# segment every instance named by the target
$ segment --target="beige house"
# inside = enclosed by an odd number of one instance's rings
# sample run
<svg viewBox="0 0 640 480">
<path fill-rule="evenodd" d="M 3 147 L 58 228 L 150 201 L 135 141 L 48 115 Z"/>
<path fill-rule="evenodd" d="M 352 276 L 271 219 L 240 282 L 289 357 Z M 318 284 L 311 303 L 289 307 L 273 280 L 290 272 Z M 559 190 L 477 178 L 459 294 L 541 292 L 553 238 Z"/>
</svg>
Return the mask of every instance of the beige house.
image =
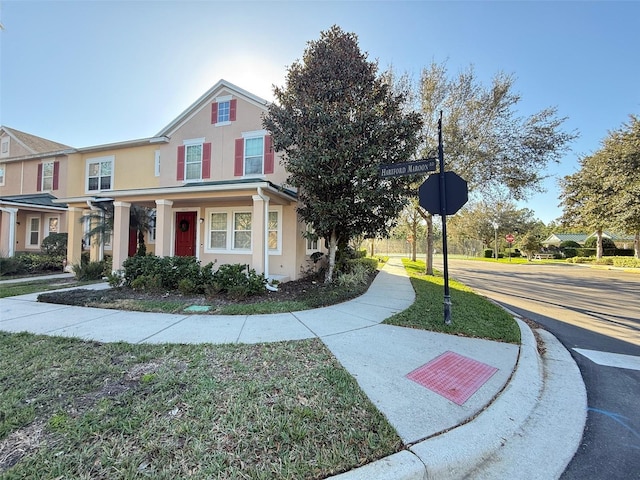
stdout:
<svg viewBox="0 0 640 480">
<path fill-rule="evenodd" d="M 68 146 L 6 127 L 1 126 L 0 134 L 0 256 L 12 256 L 19 252 L 40 252 L 42 240 L 51 233 L 66 232 L 67 225 L 66 206 L 62 203 L 54 203 L 55 199 L 67 196 L 65 179 L 68 173 L 68 154 L 72 149 Z"/>
<path fill-rule="evenodd" d="M 216 265 L 232 263 L 247 264 L 258 272 L 283 281 L 296 279 L 307 266 L 308 255 L 317 250 L 317 245 L 304 239 L 305 225 L 299 222 L 296 212 L 297 193 L 282 187 L 287 175 L 278 155 L 272 148 L 271 135 L 262 128 L 262 115 L 268 110 L 266 101 L 222 79 L 154 137 L 119 143 L 71 150 L 66 153 L 64 176 L 67 190 L 55 200 L 57 205 L 67 206 L 68 263 L 79 263 L 87 226 L 80 220 L 92 209 L 99 211 L 99 203 L 113 202 L 114 224 L 112 237 L 106 245 L 91 245 L 91 258 L 98 261 L 105 252 L 112 254 L 114 271 L 120 269 L 126 258 L 135 252 L 135 237 L 130 230 L 130 209 L 135 205 L 153 210 L 156 224 L 147 238 L 147 250 L 161 256 L 194 256 L 204 264 L 214 261 Z"/>
</svg>

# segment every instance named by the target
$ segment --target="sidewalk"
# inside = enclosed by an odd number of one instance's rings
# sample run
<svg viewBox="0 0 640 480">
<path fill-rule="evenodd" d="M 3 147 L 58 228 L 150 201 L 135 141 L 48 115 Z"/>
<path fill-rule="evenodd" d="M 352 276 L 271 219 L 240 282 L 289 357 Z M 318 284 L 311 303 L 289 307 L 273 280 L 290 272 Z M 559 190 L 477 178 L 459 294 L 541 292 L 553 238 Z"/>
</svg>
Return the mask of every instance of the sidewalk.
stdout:
<svg viewBox="0 0 640 480">
<path fill-rule="evenodd" d="M 76 337 L 104 342 L 123 341 L 134 343 L 259 343 L 319 337 L 358 382 L 363 390 L 396 429 L 408 449 L 356 470 L 334 477 L 341 480 L 386 479 L 463 478 L 468 475 L 478 478 L 558 478 L 575 452 L 581 438 L 586 414 L 586 396 L 579 371 L 568 353 L 551 335 L 545 335 L 546 355 L 541 359 L 537 353 L 535 340 L 527 325 L 519 321 L 523 339 L 521 346 L 385 325 L 380 322 L 414 303 L 414 290 L 399 259 L 391 259 L 363 296 L 340 304 L 319 309 L 272 315 L 226 316 L 143 313 L 37 303 L 35 294 L 0 299 L 0 330 Z M 522 456 L 546 460 L 536 463 L 536 470 L 520 468 Z M 541 439 L 555 438 L 559 445 L 552 450 Z M 108 288 L 105 283 L 92 288 Z M 462 401 L 457 394 L 469 397 Z"/>
</svg>

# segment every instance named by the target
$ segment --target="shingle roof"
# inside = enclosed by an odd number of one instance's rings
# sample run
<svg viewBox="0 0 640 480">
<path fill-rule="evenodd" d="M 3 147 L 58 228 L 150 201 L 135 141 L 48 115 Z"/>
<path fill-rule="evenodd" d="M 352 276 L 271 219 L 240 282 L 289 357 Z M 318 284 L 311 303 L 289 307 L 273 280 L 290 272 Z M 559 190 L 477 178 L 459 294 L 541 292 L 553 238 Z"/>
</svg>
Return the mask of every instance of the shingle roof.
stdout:
<svg viewBox="0 0 640 480">
<path fill-rule="evenodd" d="M 0 203 L 5 202 L 29 205 L 32 206 L 49 207 L 66 208 L 67 205 L 58 203 L 52 203 L 57 198 L 49 193 L 41 193 L 39 194 L 30 194 L 6 196 L 0 197 Z"/>
<path fill-rule="evenodd" d="M 34 154 L 51 152 L 63 150 L 71 148 L 71 147 L 63 144 L 17 130 L 4 126 L 0 127 Z"/>
</svg>

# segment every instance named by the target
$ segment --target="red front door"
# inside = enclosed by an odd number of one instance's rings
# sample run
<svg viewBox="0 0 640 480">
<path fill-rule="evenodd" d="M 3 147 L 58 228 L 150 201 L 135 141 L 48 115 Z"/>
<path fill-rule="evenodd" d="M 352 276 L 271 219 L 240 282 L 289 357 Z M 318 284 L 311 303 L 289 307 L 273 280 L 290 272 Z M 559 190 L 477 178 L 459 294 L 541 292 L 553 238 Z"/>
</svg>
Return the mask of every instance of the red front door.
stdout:
<svg viewBox="0 0 640 480">
<path fill-rule="evenodd" d="M 196 236 L 196 212 L 176 212 L 175 237 L 175 256 L 195 256 Z"/>
</svg>

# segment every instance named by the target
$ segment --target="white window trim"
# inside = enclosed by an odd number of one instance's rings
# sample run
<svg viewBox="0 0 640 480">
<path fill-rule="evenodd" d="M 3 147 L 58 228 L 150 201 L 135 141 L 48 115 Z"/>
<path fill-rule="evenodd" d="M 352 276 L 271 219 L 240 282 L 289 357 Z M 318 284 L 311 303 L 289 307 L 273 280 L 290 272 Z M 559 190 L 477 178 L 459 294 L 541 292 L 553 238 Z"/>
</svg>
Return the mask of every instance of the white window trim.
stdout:
<svg viewBox="0 0 640 480">
<path fill-rule="evenodd" d="M 269 254 L 274 255 L 282 255 L 282 239 L 283 223 L 283 219 L 282 206 L 274 206 L 269 208 L 269 213 L 275 212 L 278 214 L 277 237 L 277 245 L 276 249 L 269 249 Z"/>
<path fill-rule="evenodd" d="M 223 102 L 231 102 L 233 96 L 229 95 L 224 95 L 226 96 L 215 97 L 215 102 L 219 104 Z M 222 126 L 231 125 L 232 122 L 230 120 L 221 122 L 218 122 L 216 118 L 216 123 L 213 125 L 216 127 Z"/>
<path fill-rule="evenodd" d="M 243 177 L 247 177 L 249 178 L 256 177 L 260 177 L 264 176 L 265 161 L 264 150 L 264 139 L 268 132 L 267 130 L 255 130 L 257 131 L 243 132 L 240 136 L 244 139 L 243 154 Z M 261 153 L 262 157 L 261 170 L 259 173 L 252 173 L 248 174 L 245 172 L 246 162 L 246 156 L 247 148 L 246 144 L 247 140 L 255 139 L 260 137 L 262 140 L 262 148 Z"/>
<path fill-rule="evenodd" d="M 31 249 L 40 248 L 40 244 L 42 241 L 41 235 L 42 229 L 42 220 L 40 216 L 27 216 L 26 234 L 25 243 L 25 247 Z M 33 219 L 38 219 L 38 244 L 31 244 L 31 234 L 34 230 L 31 230 L 31 223 Z"/>
<path fill-rule="evenodd" d="M 46 162 L 42 162 L 42 177 L 40 180 L 40 185 L 41 191 L 45 192 L 48 191 L 53 191 L 55 161 L 44 161 Z M 51 175 L 45 177 L 45 165 L 51 165 Z M 51 178 L 51 188 L 45 188 L 45 178 Z"/>
<path fill-rule="evenodd" d="M 89 158 L 86 160 L 85 171 L 85 193 L 93 193 L 105 191 L 112 191 L 114 188 L 115 164 L 115 158 L 114 154 L 109 156 Z M 89 190 L 89 165 L 93 163 L 102 163 L 104 162 L 111 162 L 110 188 L 104 190 L 99 188 L 100 186 L 100 180 L 98 183 L 98 189 L 93 190 Z"/>
<path fill-rule="evenodd" d="M 49 228 L 51 219 L 57 219 L 58 229 L 58 231 L 53 233 L 60 233 L 60 216 L 58 215 L 47 215 L 49 216 L 45 216 L 43 229 L 44 229 L 43 239 L 49 236 L 52 232 L 51 232 Z"/>
<path fill-rule="evenodd" d="M 2 140 L 0 146 L 0 154 L 2 157 L 6 157 L 10 156 L 10 139 L 11 138 L 7 137 L 3 139 Z"/>
<path fill-rule="evenodd" d="M 154 154 L 154 176 L 159 178 L 161 170 L 161 165 L 160 163 L 161 159 L 160 150 L 156 150 Z"/>
<path fill-rule="evenodd" d="M 197 182 L 202 182 L 203 160 L 205 137 L 201 138 L 189 139 L 183 141 L 183 145 L 185 146 L 184 171 L 184 183 Z M 187 147 L 195 145 L 201 145 L 200 170 L 200 177 L 192 179 L 187 179 Z"/>
<path fill-rule="evenodd" d="M 306 253 L 307 255 L 311 255 L 314 253 L 322 250 L 320 246 L 321 244 L 322 238 L 319 237 L 316 241 L 317 241 L 317 248 L 315 249 L 311 249 L 307 248 L 308 243 L 309 239 L 305 237 L 304 239 L 305 243 L 305 247 Z M 312 230 L 308 225 L 307 227 L 307 231 L 309 232 L 313 232 L 313 228 Z"/>
<path fill-rule="evenodd" d="M 253 234 L 252 230 L 251 248 L 247 249 L 239 249 L 233 248 L 234 232 L 234 222 L 235 214 L 240 213 L 248 213 L 252 215 L 252 226 L 254 221 L 251 209 L 246 207 L 236 208 L 213 207 L 205 209 L 206 221 L 206 239 L 204 247 L 206 253 L 218 253 L 241 254 L 253 254 Z M 210 243 L 211 221 L 211 213 L 227 213 L 227 231 L 226 246 L 224 249 L 216 248 L 212 248 Z"/>
<path fill-rule="evenodd" d="M 2 163 L 1 165 L 0 163 L 0 170 L 2 170 L 2 175 L 0 178 L 0 186 L 4 186 L 5 185 L 6 171 L 6 163 Z"/>
</svg>

